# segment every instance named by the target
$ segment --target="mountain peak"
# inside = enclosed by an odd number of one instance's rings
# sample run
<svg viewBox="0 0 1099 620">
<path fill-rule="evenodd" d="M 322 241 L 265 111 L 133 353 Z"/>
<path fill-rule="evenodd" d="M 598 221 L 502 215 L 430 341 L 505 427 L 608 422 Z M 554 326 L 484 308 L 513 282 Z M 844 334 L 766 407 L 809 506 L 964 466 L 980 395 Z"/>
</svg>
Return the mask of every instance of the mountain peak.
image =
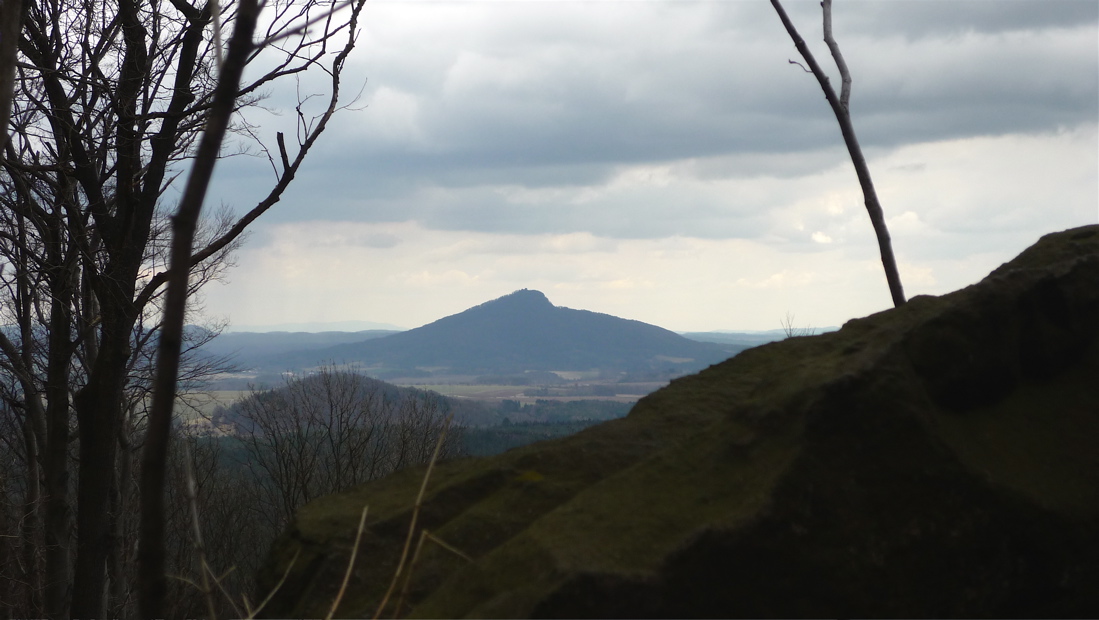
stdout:
<svg viewBox="0 0 1099 620">
<path fill-rule="evenodd" d="M 539 308 L 554 307 L 545 294 L 540 291 L 528 289 L 524 288 L 485 303 L 482 306 L 507 304 L 509 306 L 521 306 L 530 308 L 539 307 Z"/>
</svg>

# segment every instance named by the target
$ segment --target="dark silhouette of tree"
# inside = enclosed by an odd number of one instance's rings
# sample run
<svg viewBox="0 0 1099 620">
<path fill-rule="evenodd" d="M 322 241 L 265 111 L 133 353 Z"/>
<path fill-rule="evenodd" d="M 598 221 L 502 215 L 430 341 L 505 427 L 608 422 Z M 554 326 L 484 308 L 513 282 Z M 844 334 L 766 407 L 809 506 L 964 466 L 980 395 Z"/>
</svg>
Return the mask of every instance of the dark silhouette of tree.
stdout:
<svg viewBox="0 0 1099 620">
<path fill-rule="evenodd" d="M 407 388 L 399 388 L 354 372 L 323 365 L 316 373 L 303 377 L 288 377 L 281 388 L 255 391 L 232 408 L 246 457 L 246 468 L 253 474 L 257 525 L 276 535 L 290 522 L 298 508 L 318 497 L 334 493 L 404 468 L 429 462 L 440 435 L 446 433 L 441 458 L 449 458 L 461 454 L 462 424 L 451 421 L 452 413 L 447 401 L 437 393 Z"/>
<path fill-rule="evenodd" d="M 260 3 L 256 0 L 214 2 L 107 0 L 1 1 L 0 15 L 0 120 L 7 119 L 0 142 L 0 396 L 18 436 L 20 540 L 16 553 L 24 559 L 20 614 L 55 617 L 104 617 L 130 592 L 113 554 L 127 560 L 140 548 L 141 616 L 164 616 L 163 511 L 159 506 L 163 485 L 187 298 L 226 268 L 228 255 L 248 225 L 278 201 L 338 107 L 340 78 L 364 0 Z M 241 217 L 195 236 L 209 178 L 235 114 L 259 101 L 264 91 L 279 81 L 294 80 L 312 70 L 329 76 L 328 93 L 298 102 L 296 146 L 279 133 L 270 148 L 257 144 L 275 165 L 276 175 L 266 195 Z M 123 461 L 118 454 L 137 449 L 144 442 L 142 497 L 144 518 L 141 544 L 116 537 Z M 136 367 L 158 341 L 162 347 L 155 412 L 145 424 L 131 425 Z M 165 196 L 175 179 L 189 175 L 178 207 Z M 236 125 L 256 137 L 259 131 L 238 115 Z M 168 229 L 175 235 L 170 259 Z M 221 32 L 231 33 L 226 50 Z"/>
<path fill-rule="evenodd" d="M 831 0 L 822 0 L 824 39 L 835 61 L 841 77 L 841 93 L 837 96 L 826 73 L 816 60 L 783 8 L 779 0 L 770 0 L 799 52 L 809 66 L 809 70 L 817 79 L 839 123 L 842 135 L 855 168 L 864 197 L 864 202 L 875 232 L 890 292 L 895 306 L 900 306 L 906 301 L 883 212 L 872 181 L 868 166 L 857 139 L 851 120 L 849 106 L 851 90 L 851 75 L 832 32 Z M 791 60 L 791 64 L 801 64 Z"/>
<path fill-rule="evenodd" d="M 23 0 L 0 0 L 0 159 L 3 159 L 3 152 L 8 140 L 8 124 L 14 92 L 15 82 L 15 69 L 19 35 L 22 26 L 23 10 Z"/>
</svg>

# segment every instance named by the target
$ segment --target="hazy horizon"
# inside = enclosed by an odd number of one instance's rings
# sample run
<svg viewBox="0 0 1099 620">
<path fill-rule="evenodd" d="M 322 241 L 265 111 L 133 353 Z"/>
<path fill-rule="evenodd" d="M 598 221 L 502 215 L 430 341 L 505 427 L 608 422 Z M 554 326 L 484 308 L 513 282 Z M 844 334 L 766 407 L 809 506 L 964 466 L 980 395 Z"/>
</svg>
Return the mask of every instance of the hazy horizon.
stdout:
<svg viewBox="0 0 1099 620">
<path fill-rule="evenodd" d="M 248 332 L 253 333 L 280 332 L 305 332 L 309 333 L 332 332 L 353 332 L 375 330 L 382 330 L 405 331 L 410 328 L 369 321 L 350 320 L 349 321 L 315 322 L 306 322 L 250 325 L 228 325 L 224 331 L 228 333 Z"/>
<path fill-rule="evenodd" d="M 229 325 L 225 328 L 224 333 L 296 333 L 353 332 L 377 330 L 408 331 L 422 326 L 405 327 L 363 320 L 352 320 L 348 321 L 282 323 L 278 324 L 239 325 Z M 680 330 L 662 325 L 656 325 L 678 333 L 708 333 L 745 334 L 777 334 L 785 331 L 783 327 L 759 330 L 729 328 L 731 327 L 703 330 Z M 795 316 L 795 328 L 808 328 L 823 331 L 837 329 L 833 326 L 817 327 L 797 324 Z M 624 316 L 618 318 L 631 319 L 631 317 Z"/>
<path fill-rule="evenodd" d="M 352 332 L 376 330 L 406 331 L 424 326 L 422 325 L 408 328 L 365 321 L 336 321 L 338 322 L 292 323 L 282 324 L 229 326 L 223 333 L 296 333 Z M 668 327 L 657 325 L 678 333 L 767 334 L 785 332 L 782 328 L 759 330 L 718 329 L 704 330 L 678 330 Z M 810 325 L 812 329 L 830 330 L 837 329 L 833 326 L 817 328 Z M 385 325 L 382 327 L 358 327 L 359 323 L 370 325 Z"/>
</svg>

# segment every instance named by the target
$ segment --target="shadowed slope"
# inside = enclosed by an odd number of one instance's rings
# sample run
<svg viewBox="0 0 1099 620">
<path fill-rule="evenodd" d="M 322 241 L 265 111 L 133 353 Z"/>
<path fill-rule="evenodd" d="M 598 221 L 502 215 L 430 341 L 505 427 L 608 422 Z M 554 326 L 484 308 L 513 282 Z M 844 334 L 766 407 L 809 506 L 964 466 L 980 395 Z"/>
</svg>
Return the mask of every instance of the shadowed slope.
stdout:
<svg viewBox="0 0 1099 620">
<path fill-rule="evenodd" d="M 641 399 L 627 418 L 490 458 L 457 461 L 439 466 L 426 498 L 420 524 L 473 558 L 473 564 L 430 544 L 418 563 L 410 594 L 413 617 L 897 617 L 1096 617 L 1099 606 L 1099 381 L 1099 225 L 1048 236 L 976 285 L 939 298 L 916 297 L 903 307 L 849 322 L 838 332 L 765 344 Z M 274 550 L 260 587 L 270 587 L 296 552 L 301 554 L 269 613 L 292 616 L 323 614 L 342 575 L 362 504 L 372 506 L 353 588 L 340 615 L 372 614 L 395 567 L 421 472 L 410 471 L 308 505 Z"/>
</svg>

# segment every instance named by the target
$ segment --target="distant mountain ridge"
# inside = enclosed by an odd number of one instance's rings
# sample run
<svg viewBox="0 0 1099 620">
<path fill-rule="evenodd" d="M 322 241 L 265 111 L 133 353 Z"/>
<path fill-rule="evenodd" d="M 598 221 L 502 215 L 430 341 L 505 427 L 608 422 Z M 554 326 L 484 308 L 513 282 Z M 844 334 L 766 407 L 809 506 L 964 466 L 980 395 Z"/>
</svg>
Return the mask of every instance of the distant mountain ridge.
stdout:
<svg viewBox="0 0 1099 620">
<path fill-rule="evenodd" d="M 723 360 L 747 347 L 735 345 L 698 342 L 653 325 L 600 313 L 554 306 L 541 291 L 522 289 L 421 327 L 362 342 L 349 343 L 303 352 L 275 361 L 284 366 L 305 366 L 312 362 L 358 363 L 369 371 L 430 370 L 455 374 L 614 368 L 628 370 L 671 368 L 693 371 Z"/>
<path fill-rule="evenodd" d="M 722 344 L 743 345 L 748 348 L 784 339 L 786 335 L 781 329 L 762 332 L 723 332 L 719 331 L 699 332 L 678 332 L 681 336 L 696 341 Z"/>
<path fill-rule="evenodd" d="M 236 332 L 223 333 L 201 347 L 204 353 L 215 356 L 227 356 L 233 359 L 235 364 L 246 367 L 265 366 L 273 359 L 278 359 L 288 354 L 297 355 L 307 351 L 327 348 L 337 345 L 387 336 L 399 332 L 392 330 L 366 330 L 353 332 L 332 331 L 328 332 Z"/>
<path fill-rule="evenodd" d="M 810 327 L 802 328 L 778 329 L 759 331 L 719 331 L 697 332 L 677 332 L 681 335 L 692 340 L 730 345 L 740 345 L 748 348 L 782 340 L 790 336 L 801 336 L 816 335 L 836 331 L 839 327 L 831 326 L 819 328 Z"/>
<path fill-rule="evenodd" d="M 366 331 L 402 331 L 406 328 L 387 323 L 359 320 L 345 320 L 332 322 L 302 322 L 253 325 L 243 325 L 231 324 L 226 329 L 226 333 L 322 333 L 341 332 L 352 333 Z"/>
</svg>

